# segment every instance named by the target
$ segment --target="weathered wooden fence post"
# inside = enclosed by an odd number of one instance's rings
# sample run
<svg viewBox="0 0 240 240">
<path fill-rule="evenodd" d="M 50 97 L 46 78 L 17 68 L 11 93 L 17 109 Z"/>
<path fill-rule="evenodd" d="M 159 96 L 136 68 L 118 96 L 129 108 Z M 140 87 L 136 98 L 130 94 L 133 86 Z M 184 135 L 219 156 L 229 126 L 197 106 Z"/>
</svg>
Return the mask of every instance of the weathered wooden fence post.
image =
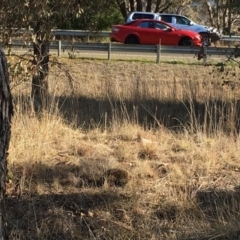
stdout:
<svg viewBox="0 0 240 240">
<path fill-rule="evenodd" d="M 5 197 L 6 186 L 7 164 L 7 158 L 10 139 L 11 131 L 11 118 L 13 114 L 12 98 L 9 85 L 9 78 L 7 65 L 7 61 L 4 52 L 0 46 L 0 240 L 4 240 L 8 239 L 6 226 L 5 211 L 5 203 L 4 205 Z"/>
<path fill-rule="evenodd" d="M 158 44 L 157 47 L 157 56 L 156 63 L 160 63 L 161 51 L 161 44 Z"/>
<path fill-rule="evenodd" d="M 58 43 L 58 57 L 62 56 L 61 55 L 61 40 L 59 40 Z"/>
<path fill-rule="evenodd" d="M 112 59 L 111 58 L 111 43 L 109 43 L 108 46 L 108 60 Z"/>
</svg>

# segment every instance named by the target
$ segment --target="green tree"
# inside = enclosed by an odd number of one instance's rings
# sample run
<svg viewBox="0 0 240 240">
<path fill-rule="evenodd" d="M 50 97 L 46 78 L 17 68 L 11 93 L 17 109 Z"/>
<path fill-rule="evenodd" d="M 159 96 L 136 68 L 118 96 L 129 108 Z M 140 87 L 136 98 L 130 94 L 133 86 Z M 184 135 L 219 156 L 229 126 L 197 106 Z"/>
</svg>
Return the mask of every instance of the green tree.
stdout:
<svg viewBox="0 0 240 240">
<path fill-rule="evenodd" d="M 114 1 L 104 0 L 94 1 L 82 0 L 78 6 L 77 14 L 68 13 L 68 21 L 59 19 L 57 26 L 59 28 L 68 29 L 72 29 L 91 30 L 98 31 L 110 29 L 113 24 L 123 22 L 123 18 L 117 7 L 116 3 Z"/>
</svg>

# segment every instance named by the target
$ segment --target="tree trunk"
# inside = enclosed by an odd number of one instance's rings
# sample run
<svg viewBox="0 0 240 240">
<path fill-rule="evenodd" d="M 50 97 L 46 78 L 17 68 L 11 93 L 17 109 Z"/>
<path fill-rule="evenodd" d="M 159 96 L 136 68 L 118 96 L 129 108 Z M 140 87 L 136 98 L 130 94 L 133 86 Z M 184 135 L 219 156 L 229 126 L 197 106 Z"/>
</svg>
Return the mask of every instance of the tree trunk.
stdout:
<svg viewBox="0 0 240 240">
<path fill-rule="evenodd" d="M 117 0 L 117 4 L 123 17 L 124 17 L 124 20 L 127 16 L 128 12 L 127 11 L 127 7 L 125 1 L 121 1 Z"/>
<path fill-rule="evenodd" d="M 214 26 L 213 14 L 212 7 L 210 1 L 211 0 L 205 0 L 206 6 L 207 6 L 207 10 L 209 15 L 210 25 L 213 26 Z"/>
<path fill-rule="evenodd" d="M 161 0 L 157 0 L 155 10 L 156 13 L 160 11 L 160 5 L 162 1 Z"/>
<path fill-rule="evenodd" d="M 134 7 L 135 3 L 134 5 L 134 0 L 129 0 L 130 8 L 130 12 L 136 11 L 135 10 L 135 5 Z"/>
<path fill-rule="evenodd" d="M 11 131 L 11 118 L 13 114 L 13 110 L 12 99 L 9 84 L 9 79 L 6 58 L 1 48 L 0 51 L 0 167 L 0 223 L 0 240 L 4 240 L 8 239 L 6 227 L 5 214 L 5 207 L 4 200 L 6 188 L 7 163 L 7 158 L 10 139 Z"/>
<path fill-rule="evenodd" d="M 143 11 L 143 9 L 142 0 L 136 0 L 137 2 L 137 11 Z"/>
<path fill-rule="evenodd" d="M 226 20 L 227 12 L 227 8 L 224 8 L 223 10 L 222 25 L 223 33 L 226 34 L 227 34 L 226 31 L 227 33 L 226 29 L 227 31 L 226 26 Z"/>
<path fill-rule="evenodd" d="M 33 74 L 32 83 L 32 91 L 31 95 L 33 100 L 33 105 L 35 112 L 39 113 L 40 112 L 47 107 L 48 99 L 48 88 L 49 58 L 49 41 L 45 40 L 41 40 L 45 38 L 40 34 L 40 24 L 42 23 L 39 23 L 34 31 L 35 32 L 36 40 L 33 44 L 34 48 L 34 57 L 33 64 L 35 65 L 36 69 L 34 76 Z"/>
<path fill-rule="evenodd" d="M 217 2 L 216 7 L 216 15 L 215 20 L 216 18 L 216 23 L 217 29 L 220 29 L 221 27 L 220 16 L 220 12 L 219 5 Z"/>
<path fill-rule="evenodd" d="M 152 8 L 152 0 L 149 0 L 147 1 L 146 12 L 151 12 Z"/>
<path fill-rule="evenodd" d="M 226 3 L 228 3 L 228 15 L 227 13 L 228 17 L 227 22 L 227 27 L 228 35 L 231 35 L 232 21 L 232 8 L 233 4 L 232 0 L 230 0 Z"/>
</svg>

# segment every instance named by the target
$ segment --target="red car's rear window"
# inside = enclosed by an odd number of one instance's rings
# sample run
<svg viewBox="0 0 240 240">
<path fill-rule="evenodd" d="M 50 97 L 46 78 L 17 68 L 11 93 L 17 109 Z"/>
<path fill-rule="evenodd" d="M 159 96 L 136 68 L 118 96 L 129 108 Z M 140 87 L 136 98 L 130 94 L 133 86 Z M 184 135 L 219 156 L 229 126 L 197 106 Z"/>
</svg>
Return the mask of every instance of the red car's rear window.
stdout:
<svg viewBox="0 0 240 240">
<path fill-rule="evenodd" d="M 131 22 L 123 24 L 126 26 L 130 25 L 134 22 L 136 21 L 133 21 Z"/>
</svg>

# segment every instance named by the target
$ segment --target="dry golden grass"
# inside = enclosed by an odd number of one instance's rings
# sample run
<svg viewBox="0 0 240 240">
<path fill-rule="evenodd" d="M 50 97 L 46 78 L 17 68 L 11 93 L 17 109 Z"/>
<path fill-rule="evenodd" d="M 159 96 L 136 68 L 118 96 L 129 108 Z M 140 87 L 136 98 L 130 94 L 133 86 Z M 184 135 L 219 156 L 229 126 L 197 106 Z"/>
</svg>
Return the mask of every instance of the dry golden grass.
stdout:
<svg viewBox="0 0 240 240">
<path fill-rule="evenodd" d="M 9 170 L 6 202 L 10 239 L 157 239 L 239 239 L 240 223 L 240 155 L 238 130 L 239 110 L 239 69 L 230 66 L 222 73 L 218 66 L 179 65 L 127 62 L 114 62 L 72 59 L 60 59 L 62 67 L 53 66 L 49 77 L 51 98 L 50 108 L 40 118 L 33 114 L 29 105 L 30 84 L 26 81 L 13 89 L 15 112 L 12 124 L 12 135 L 9 153 Z M 128 174 L 128 183 L 121 187 L 110 184 L 105 173 L 110 169 L 118 169 Z M 126 176 L 121 174 L 116 177 Z"/>
</svg>

